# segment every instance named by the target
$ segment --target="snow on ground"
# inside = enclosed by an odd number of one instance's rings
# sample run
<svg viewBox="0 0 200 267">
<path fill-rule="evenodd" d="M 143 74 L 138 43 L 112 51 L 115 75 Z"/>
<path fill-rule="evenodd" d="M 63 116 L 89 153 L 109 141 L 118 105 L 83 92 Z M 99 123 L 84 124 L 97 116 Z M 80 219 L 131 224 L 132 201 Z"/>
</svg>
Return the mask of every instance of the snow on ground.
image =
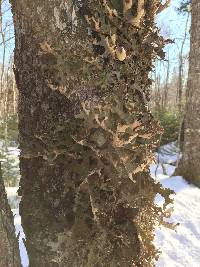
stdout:
<svg viewBox="0 0 200 267">
<path fill-rule="evenodd" d="M 20 198 L 17 193 L 18 187 L 6 187 L 7 194 L 8 196 L 9 204 L 12 210 L 13 209 L 18 209 L 20 200 Z"/>
<path fill-rule="evenodd" d="M 176 194 L 174 197 L 174 211 L 170 221 L 172 221 L 179 224 L 175 231 L 162 227 L 161 229 L 157 229 L 156 232 L 155 244 L 159 247 L 162 252 L 158 262 L 156 263 L 156 267 L 200 267 L 200 189 L 188 183 L 180 176 L 171 176 L 175 169 L 174 165 L 164 164 L 167 174 L 164 176 L 162 167 L 160 163 L 159 166 L 152 165 L 150 169 L 152 177 L 161 182 L 164 187 L 173 189 Z M 174 153 L 172 153 L 172 158 L 167 152 L 166 159 L 164 153 L 162 153 L 162 163 L 174 163 L 176 157 Z M 157 197 L 156 201 L 158 205 L 162 205 L 162 198 Z M 172 144 L 171 148 L 174 152 L 174 144 Z M 170 150 L 170 144 L 166 147 Z"/>
<path fill-rule="evenodd" d="M 18 187 L 6 187 L 7 197 L 8 195 L 8 200 L 12 210 L 14 218 L 15 232 L 17 237 L 19 234 L 19 243 L 20 253 L 22 265 L 24 267 L 28 267 L 29 265 L 28 257 L 24 243 L 25 236 L 21 224 L 21 218 L 19 214 L 19 207 L 20 197 L 18 197 L 17 193 Z"/>
<path fill-rule="evenodd" d="M 178 159 L 180 159 L 181 156 L 179 148 L 177 146 L 177 142 L 174 142 L 170 143 L 160 147 L 158 150 L 158 153 L 156 153 L 156 159 L 158 163 L 173 164 L 175 164 Z"/>
<path fill-rule="evenodd" d="M 156 263 L 156 267 L 200 267 L 200 189 L 187 183 L 181 176 L 172 176 L 175 169 L 174 164 L 179 156 L 179 152 L 176 147 L 176 143 L 172 143 L 160 148 L 157 155 L 157 159 L 160 164 L 156 165 L 157 164 L 152 165 L 150 169 L 151 175 L 165 187 L 173 189 L 176 193 L 174 197 L 174 212 L 170 220 L 180 224 L 175 231 L 168 229 L 162 227 L 156 230 L 155 244 L 162 252 L 158 262 Z M 16 208 L 12 210 L 14 215 L 14 221 L 16 229 L 16 234 L 20 233 L 19 241 L 21 258 L 23 267 L 28 267 L 28 258 L 23 241 L 24 235 L 18 210 L 18 203 L 16 200 Z M 16 193 L 16 188 L 11 189 L 7 188 L 8 198 L 11 200 Z M 158 205 L 162 205 L 162 198 L 158 196 L 155 201 Z M 164 168 L 163 170 L 162 164 Z"/>
<path fill-rule="evenodd" d="M 18 233 L 20 233 L 19 238 L 19 244 L 20 252 L 21 262 L 23 267 L 28 267 L 29 265 L 28 257 L 27 254 L 26 249 L 24 243 L 25 237 L 22 226 L 21 225 L 21 218 L 19 214 L 19 209 L 12 209 L 12 210 L 14 217 L 14 222 L 16 231 L 16 235 L 18 235 Z"/>
</svg>

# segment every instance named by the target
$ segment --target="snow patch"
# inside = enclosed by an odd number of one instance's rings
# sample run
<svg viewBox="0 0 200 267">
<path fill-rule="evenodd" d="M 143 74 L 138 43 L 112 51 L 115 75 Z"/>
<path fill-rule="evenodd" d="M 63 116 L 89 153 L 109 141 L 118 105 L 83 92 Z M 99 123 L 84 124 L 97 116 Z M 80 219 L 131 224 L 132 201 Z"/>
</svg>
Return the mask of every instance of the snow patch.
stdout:
<svg viewBox="0 0 200 267">
<path fill-rule="evenodd" d="M 180 158 L 179 152 L 173 153 L 174 144 L 172 143 L 163 148 L 169 151 L 166 154 L 162 152 L 160 159 L 162 159 L 160 163 L 164 164 L 165 170 L 167 174 L 163 174 L 163 169 L 161 164 L 151 166 L 150 170 L 152 177 L 161 183 L 165 188 L 169 188 L 175 191 L 176 195 L 174 197 L 174 211 L 170 220 L 176 223 L 179 223 L 175 231 L 163 227 L 156 229 L 155 245 L 160 248 L 162 253 L 155 267 L 200 267 L 200 189 L 188 183 L 181 176 L 172 176 L 175 170 L 175 166 L 170 165 L 169 162 L 174 163 L 174 159 Z M 163 200 L 159 193 L 156 197 L 155 202 L 159 205 L 163 205 Z M 170 148 L 172 148 L 172 153 L 170 158 Z"/>
<path fill-rule="evenodd" d="M 21 218 L 19 214 L 19 203 L 20 199 L 17 194 L 18 187 L 6 187 L 6 189 L 8 200 L 11 206 L 15 206 L 14 207 L 12 210 L 12 211 L 14 218 L 15 232 L 17 237 L 18 235 L 19 239 L 19 245 L 21 261 L 23 267 L 27 267 L 29 266 L 29 262 L 27 253 L 24 242 L 25 238 L 25 235 L 23 229 L 21 225 Z"/>
</svg>

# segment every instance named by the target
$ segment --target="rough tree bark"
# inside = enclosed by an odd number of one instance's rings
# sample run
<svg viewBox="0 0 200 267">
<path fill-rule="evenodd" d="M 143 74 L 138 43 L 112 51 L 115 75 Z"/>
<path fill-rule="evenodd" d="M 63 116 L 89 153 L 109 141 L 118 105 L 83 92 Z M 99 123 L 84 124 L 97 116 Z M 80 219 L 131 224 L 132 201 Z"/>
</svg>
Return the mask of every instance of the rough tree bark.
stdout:
<svg viewBox="0 0 200 267">
<path fill-rule="evenodd" d="M 19 95 L 19 137 L 21 153 L 20 164 L 22 178 L 20 184 L 20 193 L 22 197 L 20 212 L 26 237 L 26 245 L 30 261 L 30 266 L 97 267 L 119 266 L 123 267 L 136 266 L 153 266 L 157 251 L 153 244 L 155 223 L 160 221 L 164 215 L 161 209 L 153 205 L 156 193 L 162 194 L 168 203 L 170 190 L 164 190 L 150 177 L 148 169 L 152 159 L 152 152 L 156 145 L 160 129 L 150 113 L 147 106 L 151 81 L 148 76 L 152 68 L 152 59 L 158 55 L 163 56 L 162 49 L 164 42 L 154 25 L 154 15 L 165 7 L 154 0 L 142 1 L 102 1 L 94 0 L 83 1 L 20 0 L 11 2 L 14 19 L 16 44 L 15 53 L 15 72 Z"/>
<path fill-rule="evenodd" d="M 184 122 L 182 131 L 182 135 L 184 138 L 182 145 L 183 151 L 183 156 L 180 162 L 178 167 L 177 174 L 183 175 L 185 178 L 199 186 L 200 186 L 200 128 L 200 86 L 199 88 L 200 80 L 200 37 L 198 33 L 198 29 L 200 25 L 200 2 L 197 0 L 193 0 L 191 4 L 192 6 L 191 14 L 192 18 L 191 31 L 191 44 L 189 62 L 189 70 L 187 90 L 186 99 L 186 105 L 184 118 Z"/>
<path fill-rule="evenodd" d="M 0 266 L 3 267 L 20 267 L 21 265 L 20 260 L 18 243 L 17 239 L 15 235 L 15 229 L 13 219 L 13 215 L 9 206 L 2 177 L 1 168 L 1 162 L 0 164 Z"/>
</svg>

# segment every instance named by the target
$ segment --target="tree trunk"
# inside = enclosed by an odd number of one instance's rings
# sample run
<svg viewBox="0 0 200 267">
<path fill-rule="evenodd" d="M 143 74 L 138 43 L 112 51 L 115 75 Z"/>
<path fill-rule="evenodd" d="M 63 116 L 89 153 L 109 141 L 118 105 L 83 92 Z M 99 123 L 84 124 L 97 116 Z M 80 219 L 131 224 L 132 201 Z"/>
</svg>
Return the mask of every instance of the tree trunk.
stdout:
<svg viewBox="0 0 200 267">
<path fill-rule="evenodd" d="M 163 110 L 166 110 L 168 107 L 168 100 L 169 84 L 169 79 L 170 69 L 170 65 L 169 52 L 168 52 L 167 67 L 166 73 L 166 77 L 164 89 L 163 102 L 163 107 L 162 105 Z"/>
<path fill-rule="evenodd" d="M 152 1 L 138 1 L 138 5 L 131 5 L 135 16 L 130 16 L 130 2 L 124 1 L 124 8 L 121 2 L 114 0 L 108 5 L 106 1 L 53 1 L 47 0 L 41 1 L 19 0 L 11 1 L 14 18 L 16 43 L 15 52 L 15 72 L 19 95 L 19 137 L 21 153 L 20 158 L 21 175 L 20 190 L 22 197 L 20 208 L 22 223 L 26 236 L 26 245 L 29 257 L 30 267 L 44 266 L 79 267 L 153 266 L 157 252 L 153 245 L 155 221 L 160 221 L 163 215 L 160 209 L 154 205 L 154 197 L 158 192 L 168 199 L 169 190 L 164 190 L 150 177 L 148 169 L 152 159 L 152 151 L 156 145 L 160 128 L 149 113 L 147 104 L 151 82 L 148 76 L 152 68 L 152 58 L 157 55 L 163 55 L 162 51 L 163 39 L 158 36 L 153 22 L 157 7 Z"/>
<path fill-rule="evenodd" d="M 17 239 L 15 235 L 15 229 L 13 219 L 13 215 L 10 209 L 8 202 L 2 177 L 1 168 L 1 163 L 0 166 L 0 266 L 3 267 L 20 267 L 21 265 L 20 260 L 18 243 Z"/>
<path fill-rule="evenodd" d="M 197 0 L 192 0 L 192 13 L 191 36 L 191 44 L 189 62 L 189 70 L 187 90 L 186 101 L 186 107 L 185 111 L 184 122 L 182 132 L 182 136 L 184 136 L 183 149 L 183 156 L 179 164 L 177 172 L 178 174 L 182 175 L 191 182 L 199 186 L 200 186 L 200 129 L 199 127 L 200 123 L 200 86 L 199 88 L 200 80 L 200 49 L 199 51 L 200 43 L 200 37 L 198 33 L 198 29 L 200 26 L 200 2 Z"/>
</svg>

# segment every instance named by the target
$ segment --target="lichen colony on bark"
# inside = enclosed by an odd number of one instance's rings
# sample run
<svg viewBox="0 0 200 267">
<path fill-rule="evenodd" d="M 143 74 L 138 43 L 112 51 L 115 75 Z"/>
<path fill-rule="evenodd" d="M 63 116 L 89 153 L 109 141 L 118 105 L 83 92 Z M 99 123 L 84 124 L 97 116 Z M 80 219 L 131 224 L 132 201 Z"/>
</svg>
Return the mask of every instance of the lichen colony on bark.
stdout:
<svg viewBox="0 0 200 267">
<path fill-rule="evenodd" d="M 21 157 L 21 189 L 22 201 L 20 210 L 23 226 L 27 237 L 26 244 L 30 260 L 30 266 L 79 266 L 88 267 L 97 266 L 104 267 L 153 266 L 157 252 L 153 244 L 155 224 L 160 222 L 164 215 L 162 209 L 154 205 L 155 194 L 159 193 L 165 198 L 166 204 L 170 202 L 170 190 L 164 189 L 150 177 L 148 168 L 152 160 L 152 153 L 157 144 L 160 128 L 148 110 L 149 90 L 150 83 L 149 74 L 153 67 L 152 62 L 157 55 L 162 58 L 164 41 L 154 24 L 154 15 L 165 7 L 158 1 L 151 0 L 125 1 L 106 0 L 68 1 L 37 1 L 19 0 L 11 2 L 14 16 L 16 41 L 15 56 L 15 71 L 19 94 L 19 122 Z"/>
</svg>

